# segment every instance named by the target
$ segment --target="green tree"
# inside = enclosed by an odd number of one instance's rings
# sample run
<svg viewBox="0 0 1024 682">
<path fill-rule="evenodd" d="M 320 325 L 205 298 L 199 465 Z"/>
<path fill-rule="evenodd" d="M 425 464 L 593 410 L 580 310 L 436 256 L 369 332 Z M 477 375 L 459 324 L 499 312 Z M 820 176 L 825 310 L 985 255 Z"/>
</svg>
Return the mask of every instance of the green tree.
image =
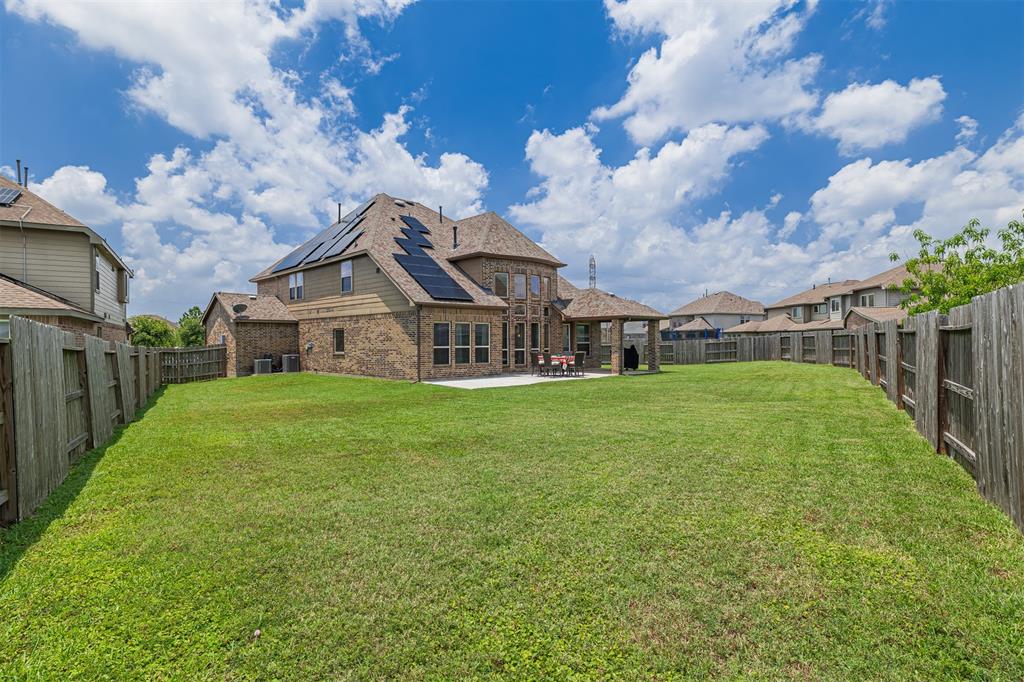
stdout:
<svg viewBox="0 0 1024 682">
<path fill-rule="evenodd" d="M 178 335 L 180 345 L 184 347 L 192 347 L 205 345 L 206 334 L 202 319 L 203 314 L 201 310 L 198 306 L 192 306 L 180 317 L 179 322 Z"/>
<path fill-rule="evenodd" d="M 154 347 L 174 347 L 177 341 L 177 334 L 171 325 L 165 320 L 155 317 L 144 315 L 129 317 L 129 323 L 133 330 L 131 337 L 131 344 Z"/>
<path fill-rule="evenodd" d="M 909 276 L 899 289 L 910 296 L 901 305 L 911 314 L 933 310 L 948 313 L 951 308 L 968 303 L 972 298 L 1024 280 L 1024 222 L 1012 219 L 1005 228 L 997 232 L 1001 248 L 993 248 L 986 243 L 991 230 L 981 227 L 980 220 L 972 219 L 960 232 L 946 239 L 934 239 L 921 229 L 913 232 L 920 245 L 919 255 L 906 261 Z M 889 256 L 894 262 L 899 260 L 899 255 L 894 253 Z"/>
</svg>

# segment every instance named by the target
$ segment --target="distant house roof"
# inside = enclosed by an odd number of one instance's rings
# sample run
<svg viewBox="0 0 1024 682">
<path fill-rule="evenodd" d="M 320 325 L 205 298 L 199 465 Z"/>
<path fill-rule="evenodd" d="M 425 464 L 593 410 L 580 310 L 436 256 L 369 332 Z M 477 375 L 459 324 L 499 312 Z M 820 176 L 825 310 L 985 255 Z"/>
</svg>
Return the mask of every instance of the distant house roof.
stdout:
<svg viewBox="0 0 1024 682">
<path fill-rule="evenodd" d="M 50 315 L 75 317 L 100 322 L 102 318 L 66 299 L 24 282 L 0 273 L 0 313 L 7 315 Z"/>
<path fill-rule="evenodd" d="M 442 303 L 447 306 L 507 308 L 507 303 L 478 285 L 450 259 L 453 255 L 453 229 L 458 223 L 419 203 L 394 197 L 381 193 L 373 197 L 367 204 L 358 223 L 353 229 L 359 236 L 331 256 L 313 260 L 308 257 L 300 264 L 293 267 L 281 268 L 280 263 L 298 259 L 304 254 L 316 254 L 318 244 L 323 243 L 337 223 L 322 231 L 286 256 L 251 278 L 255 282 L 304 269 L 366 254 L 412 303 L 421 304 Z M 395 239 L 407 240 L 408 236 L 401 231 L 408 228 L 403 216 L 416 219 L 430 231 L 420 235 L 431 244 L 422 248 L 423 254 L 470 296 L 470 300 L 447 300 L 432 297 L 400 263 L 394 256 L 408 254 Z M 463 237 L 463 230 L 459 230 L 459 238 Z"/>
<path fill-rule="evenodd" d="M 766 306 L 765 310 L 803 305 L 810 305 L 824 303 L 825 299 L 831 296 L 850 293 L 859 285 L 859 280 L 850 279 L 839 282 L 818 285 Z"/>
<path fill-rule="evenodd" d="M 752 321 L 735 326 L 725 330 L 724 333 L 769 333 L 789 331 L 794 330 L 798 326 L 787 313 L 759 321 Z"/>
<path fill-rule="evenodd" d="M 268 295 L 222 292 L 215 292 L 205 310 L 202 320 L 204 325 L 208 316 L 217 302 L 221 304 L 229 318 L 234 321 L 253 322 L 298 322 L 288 309 L 286 305 L 275 296 Z"/>
<path fill-rule="evenodd" d="M 493 256 L 536 261 L 559 267 L 566 265 L 549 253 L 512 225 L 492 211 L 461 220 L 457 222 L 459 243 L 448 258 L 453 261 L 480 256 Z"/>
<path fill-rule="evenodd" d="M 698 317 L 691 321 L 674 328 L 677 331 L 712 331 L 716 328 L 703 317 Z"/>
<path fill-rule="evenodd" d="M 595 288 L 579 289 L 573 294 L 573 298 L 567 303 L 563 300 L 556 302 L 556 307 L 560 309 L 564 317 L 571 319 L 586 320 L 633 319 L 644 320 L 656 320 L 665 319 L 665 315 L 650 307 L 630 299 L 622 298 L 610 293 Z"/>
<path fill-rule="evenodd" d="M 27 188 L 20 185 L 0 174 L 0 189 L 11 189 L 20 190 L 20 195 L 11 205 L 0 205 L 0 223 L 15 225 L 20 223 L 27 227 L 59 229 L 75 231 L 86 234 L 93 243 L 122 268 L 132 274 L 131 270 L 120 257 L 99 234 L 69 214 L 44 199 Z"/>
<path fill-rule="evenodd" d="M 559 274 L 557 277 L 558 298 L 566 301 L 572 300 L 579 291 L 578 287 L 561 275 Z"/>
<path fill-rule="evenodd" d="M 892 320 L 901 320 L 907 318 L 907 311 L 898 307 L 867 307 L 853 306 L 847 312 L 844 318 L 854 313 L 872 322 L 884 322 Z"/>
<path fill-rule="evenodd" d="M 792 331 L 819 331 L 844 329 L 843 320 L 834 320 L 830 319 L 819 320 L 796 324 L 792 327 Z"/>
<path fill-rule="evenodd" d="M 851 290 L 855 292 L 865 289 L 874 288 L 892 289 L 900 287 L 906 279 L 914 279 L 908 271 L 905 264 L 901 264 L 857 283 Z M 925 270 L 939 270 L 942 266 L 939 264 L 921 266 Z"/>
<path fill-rule="evenodd" d="M 699 298 L 684 305 L 669 313 L 670 317 L 690 315 L 726 314 L 764 314 L 764 304 L 743 297 L 727 291 L 721 291 L 710 295 Z"/>
</svg>

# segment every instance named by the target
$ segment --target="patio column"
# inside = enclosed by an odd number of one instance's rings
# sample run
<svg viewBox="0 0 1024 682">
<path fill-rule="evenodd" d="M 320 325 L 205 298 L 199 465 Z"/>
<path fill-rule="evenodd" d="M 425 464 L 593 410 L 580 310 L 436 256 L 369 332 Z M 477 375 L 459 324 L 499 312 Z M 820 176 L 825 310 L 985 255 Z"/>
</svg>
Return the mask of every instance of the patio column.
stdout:
<svg viewBox="0 0 1024 682">
<path fill-rule="evenodd" d="M 611 370 L 613 374 L 618 374 L 622 372 L 622 360 L 623 330 L 624 324 L 621 319 L 613 319 L 611 322 L 610 344 L 611 348 Z"/>
<path fill-rule="evenodd" d="M 647 325 L 647 340 L 646 359 L 649 371 L 658 371 L 660 368 L 660 345 L 659 320 L 648 320 Z"/>
</svg>

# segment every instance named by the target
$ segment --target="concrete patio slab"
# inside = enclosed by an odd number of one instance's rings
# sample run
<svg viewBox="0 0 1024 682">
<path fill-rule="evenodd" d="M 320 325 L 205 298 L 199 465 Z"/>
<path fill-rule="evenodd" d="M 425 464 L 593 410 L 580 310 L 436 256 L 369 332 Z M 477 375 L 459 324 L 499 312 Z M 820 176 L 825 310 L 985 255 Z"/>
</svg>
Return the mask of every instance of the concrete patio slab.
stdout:
<svg viewBox="0 0 1024 682">
<path fill-rule="evenodd" d="M 609 377 L 615 375 L 607 370 L 598 370 L 588 370 L 584 376 L 559 377 L 537 376 L 523 373 L 498 375 L 487 377 L 424 381 L 423 383 L 454 388 L 474 390 L 476 389 L 521 386 L 543 383 L 559 383 Z"/>
</svg>

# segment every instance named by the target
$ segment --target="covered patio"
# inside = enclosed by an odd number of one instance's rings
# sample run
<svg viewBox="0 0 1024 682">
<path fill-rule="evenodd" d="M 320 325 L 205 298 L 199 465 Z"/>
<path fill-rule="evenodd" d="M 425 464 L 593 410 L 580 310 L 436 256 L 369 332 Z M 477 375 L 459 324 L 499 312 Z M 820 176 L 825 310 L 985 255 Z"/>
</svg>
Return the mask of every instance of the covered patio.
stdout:
<svg viewBox="0 0 1024 682">
<path fill-rule="evenodd" d="M 563 306 L 558 306 L 563 318 L 574 325 L 587 324 L 598 327 L 605 322 L 610 324 L 611 374 L 621 374 L 626 372 L 626 365 L 624 355 L 624 325 L 628 322 L 647 322 L 646 358 L 639 358 L 639 362 L 647 365 L 647 372 L 660 372 L 659 352 L 659 321 L 669 318 L 656 310 L 639 302 L 617 296 L 596 288 L 579 289 L 571 300 Z"/>
</svg>

